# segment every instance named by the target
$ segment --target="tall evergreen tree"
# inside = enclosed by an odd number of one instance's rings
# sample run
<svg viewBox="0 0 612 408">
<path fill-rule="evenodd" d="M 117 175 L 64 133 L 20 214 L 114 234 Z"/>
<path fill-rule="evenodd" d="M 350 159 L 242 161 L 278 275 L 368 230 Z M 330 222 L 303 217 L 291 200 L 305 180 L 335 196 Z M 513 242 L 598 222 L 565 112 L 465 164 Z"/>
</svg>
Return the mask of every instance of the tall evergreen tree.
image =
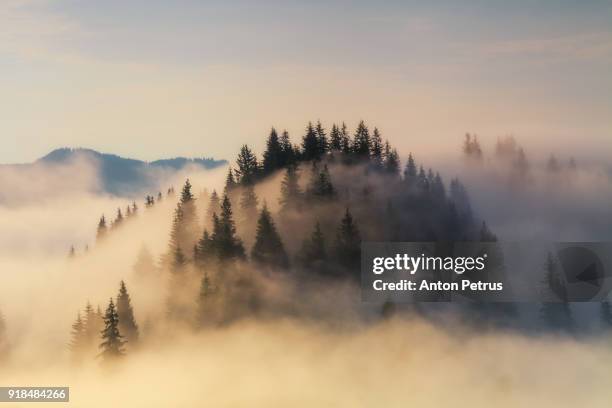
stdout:
<svg viewBox="0 0 612 408">
<path fill-rule="evenodd" d="M 342 140 L 340 130 L 336 124 L 333 124 L 330 133 L 330 145 L 329 143 L 330 150 L 335 151 L 341 151 L 342 149 Z"/>
<path fill-rule="evenodd" d="M 302 145 L 302 158 L 307 161 L 311 160 L 315 160 L 319 158 L 320 154 L 319 141 L 315 130 L 311 122 L 309 122 L 306 130 L 306 134 L 303 136 Z"/>
<path fill-rule="evenodd" d="M 239 184 L 244 185 L 252 184 L 256 179 L 259 173 L 259 165 L 256 157 L 247 145 L 243 145 L 236 161 L 237 167 L 235 171 L 235 175 Z"/>
<path fill-rule="evenodd" d="M 224 194 L 231 194 L 236 187 L 237 183 L 234 177 L 233 171 L 231 167 L 229 167 L 227 177 L 226 175 L 226 180 L 224 190 Z"/>
<path fill-rule="evenodd" d="M 119 320 L 119 330 L 123 335 L 128 343 L 128 347 L 133 347 L 138 342 L 139 332 L 134 316 L 133 308 L 131 304 L 131 300 L 124 281 L 120 281 L 120 287 L 116 302 L 117 313 Z"/>
<path fill-rule="evenodd" d="M 220 204 L 220 200 L 216 190 L 213 190 L 209 200 L 208 206 L 206 211 L 205 220 L 206 221 L 204 225 L 212 229 L 213 214 L 220 214 L 221 208 Z"/>
<path fill-rule="evenodd" d="M 384 171 L 390 175 L 399 176 L 400 168 L 399 156 L 396 149 L 392 149 L 388 141 L 386 141 L 385 144 L 383 156 L 384 161 L 383 166 Z"/>
<path fill-rule="evenodd" d="M 73 362 L 79 362 L 87 348 L 87 342 L 85 330 L 85 325 L 83 320 L 82 320 L 80 312 L 79 312 L 75 321 L 72 325 L 71 336 L 70 334 L 71 340 L 70 338 L 69 348 L 72 355 Z"/>
<path fill-rule="evenodd" d="M 241 240 L 236 235 L 236 228 L 233 218 L 233 214 L 230 199 L 226 196 L 224 196 L 221 208 L 221 215 L 215 225 L 211 239 L 219 260 L 224 261 L 237 259 L 246 257 L 245 256 L 244 248 Z"/>
<path fill-rule="evenodd" d="M 263 174 L 270 174 L 281 167 L 284 163 L 284 157 L 283 159 L 284 152 L 276 130 L 272 128 L 269 136 L 266 143 L 266 149 L 263 155 Z"/>
<path fill-rule="evenodd" d="M 327 139 L 327 136 L 323 127 L 320 121 L 318 121 L 315 130 L 317 139 L 318 149 L 318 156 L 320 157 L 325 155 L 329 149 L 329 143 Z"/>
<path fill-rule="evenodd" d="M 414 188 L 417 184 L 417 168 L 413 157 L 410 152 L 404 171 L 404 180 L 409 188 Z"/>
<path fill-rule="evenodd" d="M 343 121 L 342 126 L 340 132 L 340 139 L 341 151 L 346 155 L 350 154 L 351 152 L 351 147 L 352 149 L 350 137 L 346 125 Z"/>
<path fill-rule="evenodd" d="M 124 355 L 124 342 L 119 330 L 119 318 L 114 304 L 112 298 L 111 298 L 104 317 L 104 328 L 101 332 L 102 338 L 102 342 L 99 347 L 101 351 L 100 355 L 103 359 L 106 362 L 114 360 Z"/>
<path fill-rule="evenodd" d="M 353 152 L 359 157 L 366 158 L 370 156 L 371 143 L 369 131 L 363 120 L 358 124 L 354 137 L 353 142 Z"/>
<path fill-rule="evenodd" d="M 175 251 L 177 247 L 184 248 L 192 248 L 195 243 L 199 226 L 194 196 L 192 192 L 192 186 L 189 180 L 187 179 L 182 190 L 179 202 L 175 211 L 171 233 L 169 252 L 170 255 Z"/>
<path fill-rule="evenodd" d="M 100 242 L 106 237 L 108 229 L 107 226 L 106 220 L 104 215 L 102 215 L 99 221 L 97 229 L 96 238 L 96 242 Z"/>
<path fill-rule="evenodd" d="M 215 312 L 213 303 L 215 291 L 207 273 L 205 273 L 202 279 L 198 299 L 198 322 L 201 327 L 206 326 L 212 323 L 216 320 Z"/>
<path fill-rule="evenodd" d="M 336 194 L 327 165 L 323 165 L 323 169 L 319 170 L 319 166 L 315 163 L 313 163 L 311 174 L 311 179 L 309 184 L 307 193 L 310 198 L 318 201 L 333 199 Z"/>
<path fill-rule="evenodd" d="M 342 266 L 348 269 L 354 277 L 359 275 L 359 267 L 361 256 L 361 239 L 359 231 L 348 208 L 347 208 L 338 230 L 334 247 L 334 253 L 336 261 Z"/>
<path fill-rule="evenodd" d="M 281 135 L 280 142 L 282 154 L 282 159 L 280 165 L 282 168 L 288 165 L 292 165 L 296 162 L 297 158 L 294 147 L 290 140 L 289 134 L 285 129 Z"/>
<path fill-rule="evenodd" d="M 376 169 L 383 170 L 383 145 L 379 130 L 375 126 L 370 142 L 370 154 L 372 163 Z"/>
<path fill-rule="evenodd" d="M 286 168 L 284 177 L 281 183 L 281 195 L 279 201 L 281 205 L 281 210 L 284 211 L 292 209 L 299 209 L 303 194 L 299 185 L 299 177 L 296 166 L 291 165 Z"/>
<path fill-rule="evenodd" d="M 115 219 L 112 225 L 113 228 L 119 227 L 122 223 L 124 218 L 122 212 L 120 208 L 117 208 L 117 211 Z"/>
<path fill-rule="evenodd" d="M 257 224 L 255 243 L 252 249 L 251 254 L 252 260 L 260 264 L 266 265 L 279 268 L 287 268 L 289 264 L 287 255 L 284 248 L 281 238 L 276 228 L 266 204 L 264 202 Z"/>
<path fill-rule="evenodd" d="M 323 270 L 324 263 L 327 259 L 327 253 L 324 236 L 321 229 L 319 221 L 317 222 L 311 235 L 311 236 L 304 240 L 303 244 L 298 256 L 298 259 L 301 265 L 309 269 L 313 269 L 318 272 L 322 272 Z"/>
</svg>

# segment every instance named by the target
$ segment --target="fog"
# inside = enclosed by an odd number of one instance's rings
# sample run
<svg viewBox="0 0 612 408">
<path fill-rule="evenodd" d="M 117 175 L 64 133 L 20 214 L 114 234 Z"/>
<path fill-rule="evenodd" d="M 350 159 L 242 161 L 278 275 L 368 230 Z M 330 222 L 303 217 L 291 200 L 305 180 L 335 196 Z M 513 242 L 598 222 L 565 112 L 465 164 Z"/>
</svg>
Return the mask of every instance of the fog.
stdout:
<svg viewBox="0 0 612 408">
<path fill-rule="evenodd" d="M 0 309 L 6 321 L 9 354 L 0 367 L 0 384 L 28 386 L 40 385 L 71 386 L 71 406 L 106 407 L 280 406 L 437 406 L 453 404 L 487 408 L 493 400 L 498 406 L 575 406 L 586 398 L 591 406 L 608 406 L 611 394 L 609 381 L 612 358 L 607 335 L 579 340 L 567 337 L 537 336 L 501 331 L 478 332 L 452 319 L 437 325 L 414 316 L 381 320 L 368 306 L 356 311 L 354 300 L 359 292 L 350 285 L 335 284 L 307 294 L 307 299 L 291 299 L 291 282 L 262 276 L 258 283 L 273 301 L 288 308 L 307 308 L 306 318 L 265 314 L 255 318 L 242 318 L 228 325 L 201 330 L 167 330 L 158 317 L 164 314 L 167 281 L 164 276 L 144 281 L 135 275 L 133 266 L 143 246 L 158 260 L 167 249 L 170 228 L 177 198 L 166 196 L 167 187 L 174 186 L 177 192 L 187 176 L 192 182 L 196 199 L 202 190 L 222 192 L 226 169 L 203 171 L 192 168 L 160 179 L 159 190 L 164 192 L 164 199 L 147 209 L 139 199 L 139 213 L 118 229 L 109 231 L 113 238 L 96 245 L 94 232 L 101 213 L 112 219 L 117 208 L 130 204 L 133 199 L 95 194 L 96 177 L 87 163 L 75 163 L 68 174 L 44 171 L 20 180 L 18 174 L 12 174 L 6 192 L 28 180 L 35 180 L 37 188 L 21 189 L 0 207 L 0 270 L 4 278 L 0 290 Z M 509 182 L 503 168 L 486 161 L 482 164 L 440 168 L 446 174 L 459 174 L 467 186 L 477 213 L 488 221 L 501 239 L 529 239 L 559 237 L 566 239 L 598 239 L 609 235 L 611 184 L 597 168 L 580 168 L 570 179 L 547 181 L 545 169 L 532 168 L 533 181 L 521 189 Z M 102 366 L 97 358 L 77 366 L 71 363 L 68 345 L 71 324 L 88 301 L 104 310 L 110 297 L 116 297 L 120 280 L 126 280 L 137 320 L 142 332 L 142 345 L 112 367 Z M 274 214 L 278 209 L 280 173 L 256 187 L 261 206 L 264 199 Z M 290 252 L 297 248 L 304 234 L 312 230 L 313 217 L 291 231 L 280 230 Z M 361 169 L 344 169 L 332 168 L 333 177 L 358 178 Z M 66 183 L 67 176 L 79 174 L 78 183 Z M 76 257 L 68 259 L 69 246 L 75 245 Z M 206 207 L 197 201 L 200 222 Z M 61 187 L 63 194 L 42 194 Z M 326 230 L 336 226 L 324 220 Z"/>
</svg>

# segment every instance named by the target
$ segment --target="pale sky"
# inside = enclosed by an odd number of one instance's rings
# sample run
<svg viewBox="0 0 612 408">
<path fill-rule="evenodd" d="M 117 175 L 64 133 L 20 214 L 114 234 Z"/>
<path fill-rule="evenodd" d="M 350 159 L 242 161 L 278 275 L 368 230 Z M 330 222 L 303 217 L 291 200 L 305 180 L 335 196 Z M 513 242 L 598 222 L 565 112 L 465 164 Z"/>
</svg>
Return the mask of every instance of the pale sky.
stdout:
<svg viewBox="0 0 612 408">
<path fill-rule="evenodd" d="M 239 145 L 249 142 L 259 153 L 271 126 L 288 129 L 294 141 L 300 140 L 306 121 L 320 119 L 325 125 L 344 120 L 352 128 L 361 118 L 374 125 L 405 155 L 410 151 L 435 153 L 456 151 L 465 132 L 477 132 L 487 147 L 499 136 L 513 134 L 526 146 L 562 154 L 568 150 L 612 160 L 612 3 L 608 1 L 479 1 L 465 2 L 393 1 L 333 1 L 59 0 L 0 0 L 0 163 L 29 162 L 61 146 L 85 147 L 146 160 L 175 156 L 211 156 L 233 160 Z"/>
</svg>

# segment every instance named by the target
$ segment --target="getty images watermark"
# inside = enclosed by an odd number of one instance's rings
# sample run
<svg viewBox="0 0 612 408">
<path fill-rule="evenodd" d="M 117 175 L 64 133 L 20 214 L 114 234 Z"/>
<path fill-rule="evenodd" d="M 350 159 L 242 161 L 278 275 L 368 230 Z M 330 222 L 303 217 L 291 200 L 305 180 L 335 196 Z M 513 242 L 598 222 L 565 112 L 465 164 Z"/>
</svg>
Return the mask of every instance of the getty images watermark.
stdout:
<svg viewBox="0 0 612 408">
<path fill-rule="evenodd" d="M 473 301 L 496 302 L 577 302 L 600 301 L 607 297 L 612 288 L 612 243 L 578 242 L 553 243 L 533 242 L 409 242 L 401 243 L 365 242 L 362 246 L 361 279 L 363 301 L 428 302 L 448 302 Z"/>
</svg>

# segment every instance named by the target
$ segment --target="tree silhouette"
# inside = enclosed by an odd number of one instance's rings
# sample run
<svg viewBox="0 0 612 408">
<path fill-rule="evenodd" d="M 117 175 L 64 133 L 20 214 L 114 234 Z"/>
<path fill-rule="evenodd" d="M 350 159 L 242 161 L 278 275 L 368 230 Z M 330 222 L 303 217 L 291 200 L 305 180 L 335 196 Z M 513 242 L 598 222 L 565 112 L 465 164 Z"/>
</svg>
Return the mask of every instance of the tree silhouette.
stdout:
<svg viewBox="0 0 612 408">
<path fill-rule="evenodd" d="M 264 202 L 257 224 L 255 243 L 252 249 L 251 254 L 252 260 L 260 264 L 280 268 L 287 268 L 289 264 L 287 255 L 284 248 L 281 238 L 276 228 L 266 204 Z"/>
<path fill-rule="evenodd" d="M 369 131 L 363 120 L 359 122 L 359 123 L 354 135 L 353 144 L 353 151 L 358 157 L 363 158 L 368 158 L 370 154 L 371 142 L 370 138 Z"/>
<path fill-rule="evenodd" d="M 96 242 L 100 242 L 106 237 L 108 229 L 107 226 L 106 220 L 104 215 L 103 214 L 100 218 L 97 229 L 96 236 Z"/>
<path fill-rule="evenodd" d="M 132 347 L 138 342 L 139 334 L 138 327 L 136 323 L 130 297 L 129 295 L 124 281 L 120 281 L 120 287 L 116 302 L 117 313 L 119 320 L 119 329 L 125 338 L 128 344 L 128 347 Z"/>
<path fill-rule="evenodd" d="M 276 130 L 272 127 L 270 134 L 266 143 L 266 149 L 263 155 L 263 171 L 264 175 L 270 174 L 281 167 L 284 163 L 284 153 Z"/>
<path fill-rule="evenodd" d="M 235 175 L 239 184 L 243 185 L 247 185 L 253 183 L 256 179 L 259 173 L 259 167 L 258 162 L 256 157 L 247 145 L 243 145 L 236 160 L 237 168 L 235 171 Z"/>
<path fill-rule="evenodd" d="M 297 168 L 292 165 L 286 168 L 284 177 L 281 183 L 281 195 L 279 201 L 281 205 L 281 210 L 285 211 L 291 209 L 299 209 L 300 204 L 303 197 L 303 194 L 299 185 L 299 176 L 297 172 Z"/>
<path fill-rule="evenodd" d="M 124 345 L 119 329 L 119 318 L 112 299 L 111 297 L 104 318 L 104 328 L 101 332 L 102 338 L 102 342 L 99 347 L 101 350 L 100 355 L 105 362 L 112 361 L 125 354 L 123 345 Z"/>
<path fill-rule="evenodd" d="M 359 231 L 348 208 L 347 208 L 344 216 L 338 229 L 334 246 L 334 253 L 336 261 L 342 266 L 350 271 L 352 275 L 357 275 L 361 257 L 361 240 Z"/>
<path fill-rule="evenodd" d="M 311 122 L 309 122 L 306 130 L 306 134 L 303 136 L 302 145 L 302 158 L 307 161 L 312 160 L 317 160 L 320 156 L 320 147 L 318 138 L 315 130 Z"/>
</svg>

